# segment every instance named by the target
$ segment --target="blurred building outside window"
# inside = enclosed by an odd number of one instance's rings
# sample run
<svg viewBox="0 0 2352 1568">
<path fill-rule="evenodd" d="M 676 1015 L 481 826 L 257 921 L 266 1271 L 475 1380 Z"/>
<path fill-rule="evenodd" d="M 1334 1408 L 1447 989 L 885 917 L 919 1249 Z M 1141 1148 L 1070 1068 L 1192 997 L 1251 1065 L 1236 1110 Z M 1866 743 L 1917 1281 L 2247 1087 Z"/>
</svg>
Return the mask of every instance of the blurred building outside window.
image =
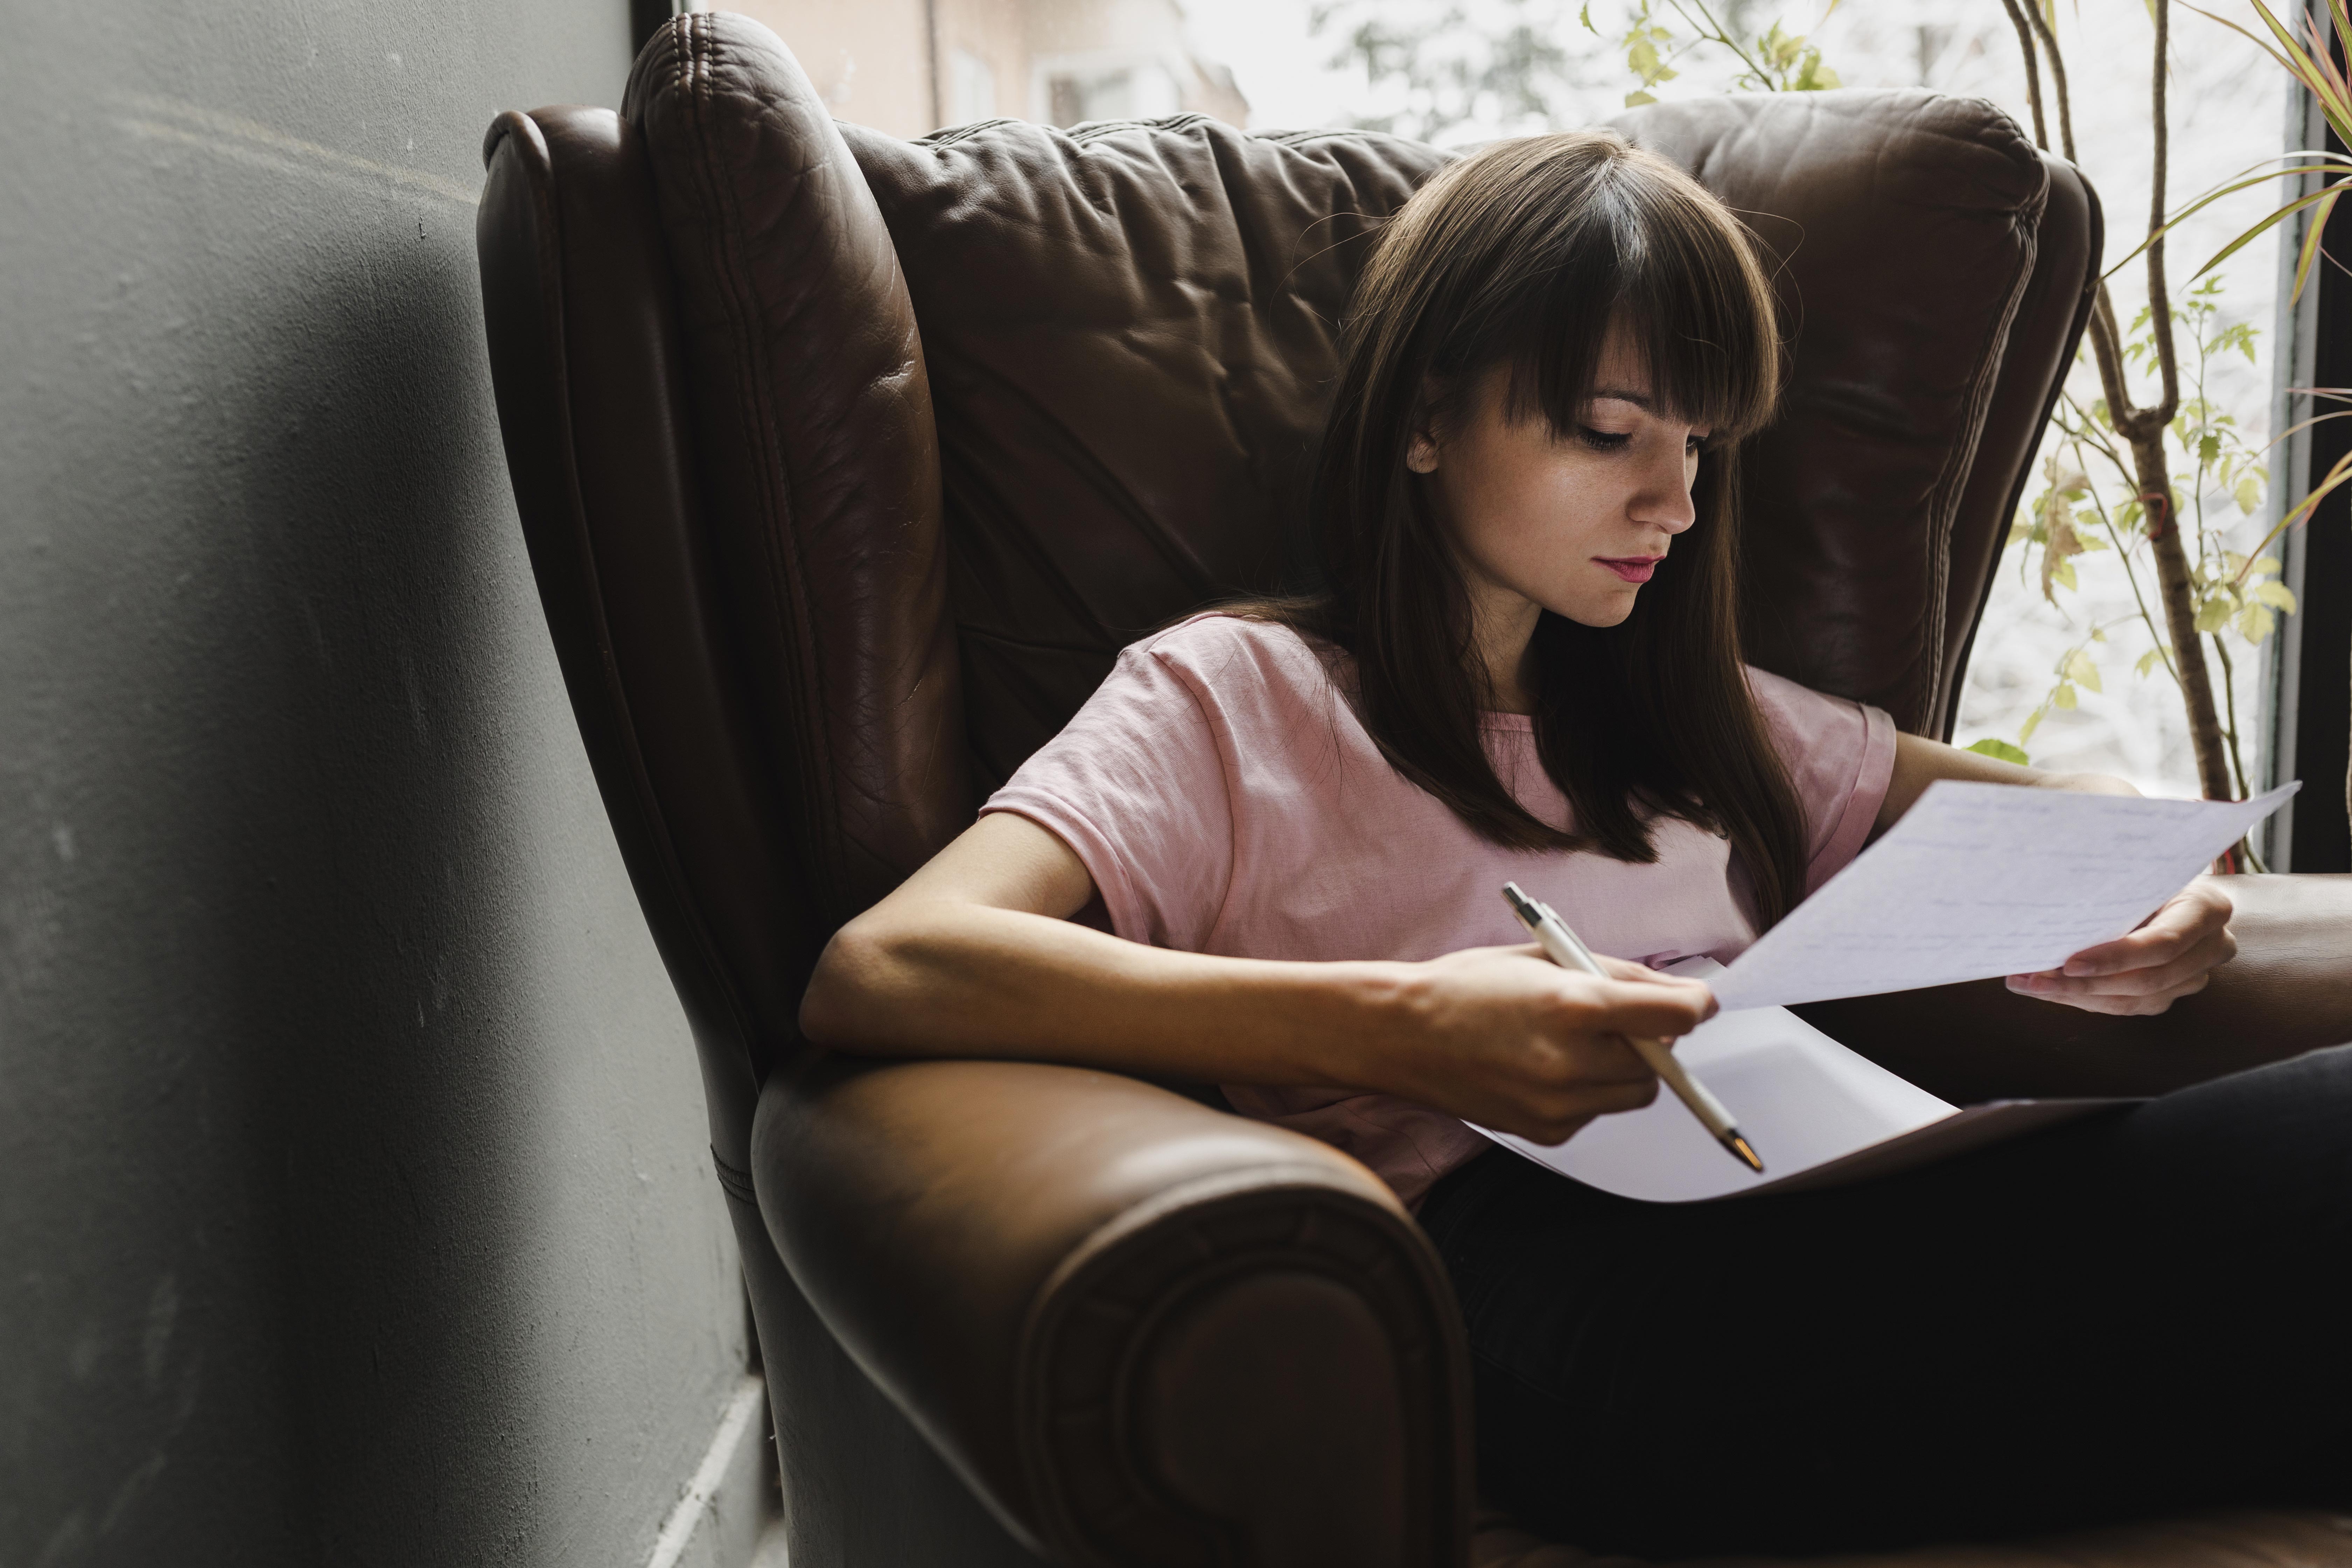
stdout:
<svg viewBox="0 0 2352 1568">
<path fill-rule="evenodd" d="M 949 103 L 947 120 L 950 124 L 966 124 L 997 117 L 998 108 L 993 68 L 987 60 L 968 49 L 958 47 L 950 56 Z"/>
<path fill-rule="evenodd" d="M 907 137 L 1003 115 L 1068 127 L 1088 121 L 1163 117 L 1191 110 L 1246 126 L 1250 110 L 1227 68 L 1196 55 L 1185 8 L 1178 0 L 723 0 L 724 5 L 763 22 L 786 42 L 837 118 Z"/>
</svg>

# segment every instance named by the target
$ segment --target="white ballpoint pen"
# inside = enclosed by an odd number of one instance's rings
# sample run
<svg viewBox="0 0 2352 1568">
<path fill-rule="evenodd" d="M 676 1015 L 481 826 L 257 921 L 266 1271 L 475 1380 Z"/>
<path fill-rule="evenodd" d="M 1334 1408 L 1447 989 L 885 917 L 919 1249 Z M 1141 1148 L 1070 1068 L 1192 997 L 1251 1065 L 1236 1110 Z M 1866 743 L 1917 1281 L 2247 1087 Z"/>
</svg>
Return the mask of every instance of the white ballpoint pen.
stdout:
<svg viewBox="0 0 2352 1568">
<path fill-rule="evenodd" d="M 1764 1172 L 1763 1163 L 1738 1130 L 1727 1108 L 1679 1064 L 1667 1042 L 1656 1038 L 1628 1036 L 1628 1040 L 1637 1053 L 1726 1150 L 1759 1174 Z M 1549 905 L 1528 899 L 1515 882 L 1505 884 L 1502 896 L 1554 963 L 1607 979 L 1607 973 L 1576 935 Z"/>
</svg>

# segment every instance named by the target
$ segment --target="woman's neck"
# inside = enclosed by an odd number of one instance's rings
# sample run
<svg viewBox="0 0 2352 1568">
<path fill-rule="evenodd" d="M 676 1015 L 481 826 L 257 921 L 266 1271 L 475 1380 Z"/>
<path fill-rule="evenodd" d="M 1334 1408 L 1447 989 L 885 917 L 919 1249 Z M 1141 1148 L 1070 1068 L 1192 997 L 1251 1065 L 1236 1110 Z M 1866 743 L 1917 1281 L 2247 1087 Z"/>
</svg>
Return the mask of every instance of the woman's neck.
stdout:
<svg viewBox="0 0 2352 1568">
<path fill-rule="evenodd" d="M 1528 657 L 1532 636 L 1541 614 L 1541 606 L 1523 595 L 1495 584 L 1474 582 L 1467 584 L 1473 624 L 1473 642 L 1483 669 L 1486 689 L 1481 704 L 1489 710 L 1517 714 L 1532 714 L 1534 707 Z"/>
</svg>

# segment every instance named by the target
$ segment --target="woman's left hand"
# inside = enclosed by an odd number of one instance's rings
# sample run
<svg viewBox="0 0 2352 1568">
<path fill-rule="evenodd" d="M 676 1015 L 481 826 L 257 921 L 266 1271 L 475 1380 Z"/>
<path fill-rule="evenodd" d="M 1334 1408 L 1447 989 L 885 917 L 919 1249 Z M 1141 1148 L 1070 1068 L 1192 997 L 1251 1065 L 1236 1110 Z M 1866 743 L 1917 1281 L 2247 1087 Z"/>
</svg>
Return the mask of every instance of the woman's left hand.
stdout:
<svg viewBox="0 0 2352 1568">
<path fill-rule="evenodd" d="M 2234 957 L 2237 944 L 2228 927 L 2233 907 L 2219 879 L 2200 877 L 2128 934 L 2075 953 L 2059 970 L 2008 977 L 2011 991 L 2095 1012 L 2125 1016 L 2160 1015 L 2177 999 L 2203 990 L 2212 971 Z"/>
</svg>

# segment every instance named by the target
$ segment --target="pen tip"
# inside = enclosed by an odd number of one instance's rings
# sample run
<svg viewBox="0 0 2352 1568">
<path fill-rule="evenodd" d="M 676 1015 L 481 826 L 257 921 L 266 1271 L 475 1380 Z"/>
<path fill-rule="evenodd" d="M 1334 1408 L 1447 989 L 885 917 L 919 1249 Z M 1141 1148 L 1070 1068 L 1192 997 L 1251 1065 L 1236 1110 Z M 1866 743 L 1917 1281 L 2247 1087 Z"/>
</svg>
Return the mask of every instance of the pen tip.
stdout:
<svg viewBox="0 0 2352 1568">
<path fill-rule="evenodd" d="M 1765 1173 L 1765 1166 L 1747 1140 L 1735 1130 L 1725 1134 L 1723 1141 L 1726 1146 L 1747 1164 L 1758 1174 Z"/>
</svg>

